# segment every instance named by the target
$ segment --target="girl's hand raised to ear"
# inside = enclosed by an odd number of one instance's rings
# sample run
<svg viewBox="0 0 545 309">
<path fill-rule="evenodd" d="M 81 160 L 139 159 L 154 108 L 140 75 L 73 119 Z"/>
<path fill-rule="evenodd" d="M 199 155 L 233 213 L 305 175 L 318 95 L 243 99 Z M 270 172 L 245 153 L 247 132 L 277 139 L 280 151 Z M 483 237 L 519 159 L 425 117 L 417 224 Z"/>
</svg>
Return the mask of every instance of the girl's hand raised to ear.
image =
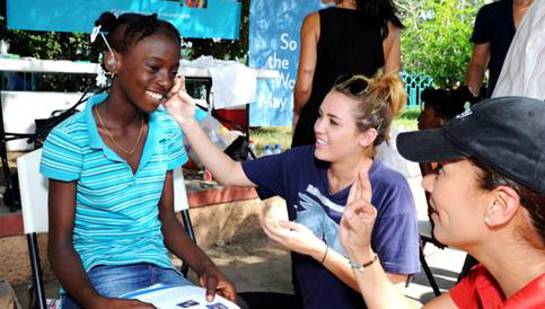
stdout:
<svg viewBox="0 0 545 309">
<path fill-rule="evenodd" d="M 188 123 L 194 120 L 195 110 L 196 105 L 193 98 L 186 92 L 185 83 L 185 78 L 186 77 L 182 76 L 176 79 L 175 84 L 168 94 L 168 98 L 164 105 L 167 110 L 176 121 L 181 125 Z"/>
<path fill-rule="evenodd" d="M 372 256 L 370 244 L 371 244 L 371 234 L 377 213 L 375 207 L 370 203 L 371 197 L 371 186 L 368 174 L 368 168 L 363 168 L 360 172 L 350 191 L 348 201 L 341 220 L 339 236 L 342 243 L 351 259 L 358 261 L 368 261 Z"/>
</svg>

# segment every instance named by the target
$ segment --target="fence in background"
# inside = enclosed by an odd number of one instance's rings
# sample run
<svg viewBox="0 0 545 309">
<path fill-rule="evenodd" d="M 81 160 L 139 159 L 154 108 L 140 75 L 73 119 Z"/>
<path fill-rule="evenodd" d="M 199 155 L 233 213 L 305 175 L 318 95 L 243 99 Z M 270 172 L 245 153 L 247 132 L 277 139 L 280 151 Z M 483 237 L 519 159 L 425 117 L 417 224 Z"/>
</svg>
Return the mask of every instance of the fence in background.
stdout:
<svg viewBox="0 0 545 309">
<path fill-rule="evenodd" d="M 406 72 L 402 72 L 401 77 L 405 84 L 408 97 L 408 101 L 407 106 L 408 108 L 412 108 L 421 106 L 421 100 L 420 95 L 423 90 L 433 85 L 433 80 L 430 76 L 422 74 L 410 74 Z"/>
</svg>

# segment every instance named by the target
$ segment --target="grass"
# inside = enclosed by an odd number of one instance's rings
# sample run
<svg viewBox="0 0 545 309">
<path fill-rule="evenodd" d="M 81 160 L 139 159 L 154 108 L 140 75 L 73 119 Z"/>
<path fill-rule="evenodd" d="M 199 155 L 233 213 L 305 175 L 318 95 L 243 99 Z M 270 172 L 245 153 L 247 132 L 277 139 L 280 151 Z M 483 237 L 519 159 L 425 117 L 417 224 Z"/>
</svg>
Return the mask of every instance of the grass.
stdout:
<svg viewBox="0 0 545 309">
<path fill-rule="evenodd" d="M 272 148 L 276 144 L 280 144 L 283 150 L 287 149 L 291 144 L 291 127 L 258 127 L 250 129 L 250 139 L 255 143 L 258 154 L 262 152 L 264 145 L 268 144 Z M 420 113 L 420 108 L 412 108 L 406 110 L 393 121 L 393 127 L 402 128 L 405 130 L 417 130 L 417 119 Z"/>
<path fill-rule="evenodd" d="M 286 126 L 284 127 L 259 127 L 250 129 L 250 138 L 255 144 L 259 156 L 262 153 L 264 146 L 268 144 L 272 149 L 275 144 L 280 144 L 283 150 L 289 148 L 291 144 L 291 126 Z"/>
<path fill-rule="evenodd" d="M 407 130 L 417 130 L 417 120 L 420 113 L 420 108 L 416 107 L 418 108 L 415 108 L 407 109 L 400 114 L 393 122 L 393 127 L 398 128 L 403 128 Z"/>
</svg>

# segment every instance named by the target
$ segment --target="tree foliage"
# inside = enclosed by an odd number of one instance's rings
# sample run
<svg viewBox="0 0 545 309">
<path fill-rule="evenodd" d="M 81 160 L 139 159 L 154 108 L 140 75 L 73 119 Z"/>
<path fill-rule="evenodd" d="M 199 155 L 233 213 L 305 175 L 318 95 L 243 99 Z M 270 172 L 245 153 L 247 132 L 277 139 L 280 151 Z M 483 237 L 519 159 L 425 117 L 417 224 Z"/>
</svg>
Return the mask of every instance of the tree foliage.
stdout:
<svg viewBox="0 0 545 309">
<path fill-rule="evenodd" d="M 463 82 L 466 69 L 472 53 L 472 45 L 469 40 L 473 29 L 474 19 L 479 8 L 488 1 L 484 0 L 423 0 L 419 1 L 409 0 L 396 0 L 398 8 L 407 28 L 402 32 L 402 62 L 405 70 L 409 72 L 422 73 L 432 76 L 436 85 L 443 87 L 449 87 Z"/>
</svg>

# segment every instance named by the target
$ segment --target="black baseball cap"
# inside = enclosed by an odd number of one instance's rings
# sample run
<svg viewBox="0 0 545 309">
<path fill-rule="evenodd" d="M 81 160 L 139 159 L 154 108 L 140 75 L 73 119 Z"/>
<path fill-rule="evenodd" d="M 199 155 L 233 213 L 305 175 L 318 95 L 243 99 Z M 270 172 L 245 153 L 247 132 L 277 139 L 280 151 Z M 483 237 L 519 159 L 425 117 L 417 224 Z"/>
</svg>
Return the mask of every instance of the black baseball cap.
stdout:
<svg viewBox="0 0 545 309">
<path fill-rule="evenodd" d="M 540 100 L 522 97 L 500 97 L 482 101 L 449 121 L 443 128 L 436 129 L 402 133 L 397 136 L 397 147 L 401 155 L 409 160 L 419 162 L 442 162 L 471 157 L 509 178 L 540 193 L 545 193 L 545 102 Z"/>
</svg>

